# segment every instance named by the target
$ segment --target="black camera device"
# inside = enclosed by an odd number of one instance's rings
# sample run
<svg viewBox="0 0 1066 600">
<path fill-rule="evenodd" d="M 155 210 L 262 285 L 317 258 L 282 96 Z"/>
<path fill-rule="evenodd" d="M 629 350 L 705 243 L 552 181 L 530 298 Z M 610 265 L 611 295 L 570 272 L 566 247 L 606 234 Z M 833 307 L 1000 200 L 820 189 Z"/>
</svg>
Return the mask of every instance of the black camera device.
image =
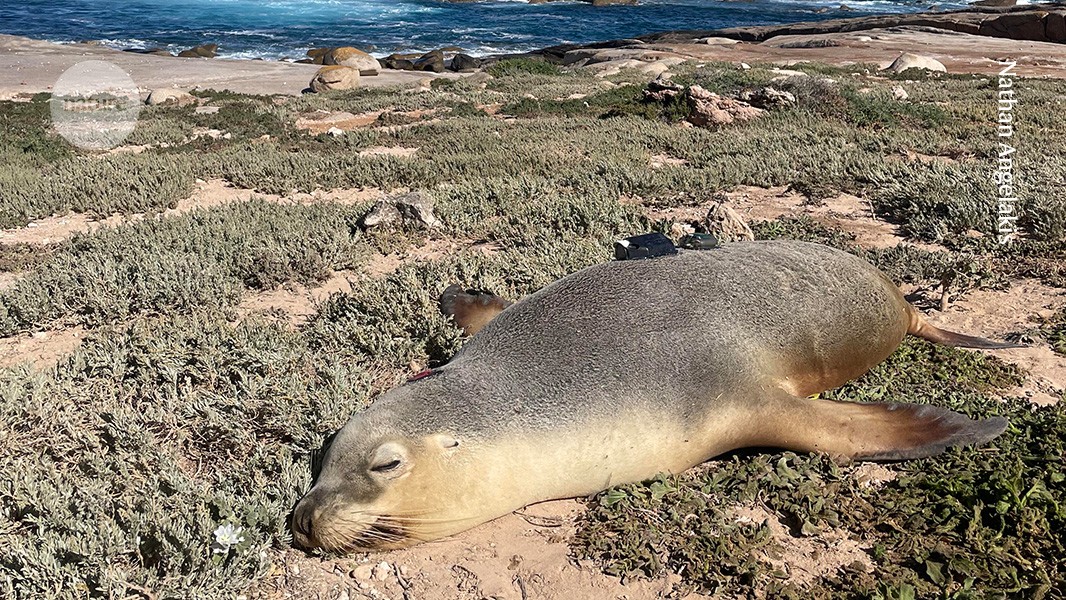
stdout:
<svg viewBox="0 0 1066 600">
<path fill-rule="evenodd" d="M 616 260 L 627 260 L 648 259 L 666 256 L 676 255 L 678 252 L 671 240 L 661 233 L 649 233 L 616 241 L 614 247 Z"/>
</svg>

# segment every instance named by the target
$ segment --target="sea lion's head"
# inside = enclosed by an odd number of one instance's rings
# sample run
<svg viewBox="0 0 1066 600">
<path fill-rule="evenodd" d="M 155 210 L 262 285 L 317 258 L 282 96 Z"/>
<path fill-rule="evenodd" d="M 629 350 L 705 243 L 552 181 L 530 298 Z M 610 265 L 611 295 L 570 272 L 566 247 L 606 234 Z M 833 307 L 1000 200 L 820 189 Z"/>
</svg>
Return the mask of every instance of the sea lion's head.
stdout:
<svg viewBox="0 0 1066 600">
<path fill-rule="evenodd" d="M 439 431 L 427 422 L 433 413 L 420 411 L 427 408 L 407 385 L 390 391 L 365 411 L 356 415 L 325 444 L 321 464 L 312 487 L 296 506 L 292 518 L 292 530 L 295 544 L 308 549 L 321 548 L 332 551 L 377 550 L 399 548 L 450 535 L 494 516 L 484 514 L 483 499 L 492 496 L 476 476 L 479 470 L 476 452 L 455 431 Z"/>
</svg>

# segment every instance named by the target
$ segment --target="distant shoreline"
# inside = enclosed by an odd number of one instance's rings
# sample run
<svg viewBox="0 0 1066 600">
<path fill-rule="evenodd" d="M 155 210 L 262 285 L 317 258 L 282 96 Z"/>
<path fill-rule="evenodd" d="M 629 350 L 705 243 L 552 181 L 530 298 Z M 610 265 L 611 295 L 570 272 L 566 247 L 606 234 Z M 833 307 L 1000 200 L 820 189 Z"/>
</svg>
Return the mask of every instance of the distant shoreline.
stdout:
<svg viewBox="0 0 1066 600">
<path fill-rule="evenodd" d="M 708 62 L 769 63 L 786 67 L 797 62 L 812 61 L 835 65 L 862 63 L 884 67 L 904 51 L 929 56 L 946 65 L 949 73 L 995 74 L 999 68 L 994 60 L 1006 56 L 1024 56 L 1018 67 L 1019 76 L 1066 77 L 1066 44 L 1030 41 L 1009 36 L 1057 36 L 1066 41 L 1066 4 L 984 9 L 944 13 L 925 13 L 717 30 L 660 32 L 631 39 L 549 47 L 531 52 L 493 55 L 491 59 L 530 57 L 575 67 L 612 61 L 611 68 L 633 68 L 667 58 Z M 320 66 L 279 61 L 215 58 L 176 58 L 124 52 L 93 44 L 57 44 L 16 36 L 0 35 L 0 99 L 48 91 L 66 69 L 84 60 L 106 60 L 124 69 L 144 92 L 158 88 L 211 89 L 253 94 L 301 94 Z M 385 69 L 379 75 L 362 77 L 360 87 L 401 86 L 425 86 L 429 77 L 461 77 L 457 74 Z"/>
</svg>

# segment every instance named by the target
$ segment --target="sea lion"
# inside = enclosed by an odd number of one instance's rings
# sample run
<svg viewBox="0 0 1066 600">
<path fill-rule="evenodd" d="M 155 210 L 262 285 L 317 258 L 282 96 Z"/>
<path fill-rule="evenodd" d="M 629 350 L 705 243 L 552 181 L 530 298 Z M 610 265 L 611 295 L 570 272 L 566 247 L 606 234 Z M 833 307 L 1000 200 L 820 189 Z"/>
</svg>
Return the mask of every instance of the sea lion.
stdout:
<svg viewBox="0 0 1066 600">
<path fill-rule="evenodd" d="M 931 456 L 951 446 L 986 443 L 1006 429 L 1003 417 L 974 420 L 940 407 L 910 404 L 858 404 L 805 397 L 844 384 L 888 357 L 909 333 L 944 343 L 994 348 L 1004 344 L 943 331 L 927 324 L 891 281 L 870 264 L 850 254 L 808 242 L 774 241 L 730 244 L 720 250 L 679 252 L 676 256 L 599 264 L 566 277 L 499 312 L 445 365 L 384 394 L 340 430 L 326 450 L 315 484 L 294 509 L 292 529 L 296 545 L 337 550 L 391 549 L 447 536 L 538 501 L 593 494 L 613 485 L 644 480 L 663 472 L 678 473 L 724 452 L 743 447 L 777 447 L 868 460 L 896 460 Z"/>
</svg>

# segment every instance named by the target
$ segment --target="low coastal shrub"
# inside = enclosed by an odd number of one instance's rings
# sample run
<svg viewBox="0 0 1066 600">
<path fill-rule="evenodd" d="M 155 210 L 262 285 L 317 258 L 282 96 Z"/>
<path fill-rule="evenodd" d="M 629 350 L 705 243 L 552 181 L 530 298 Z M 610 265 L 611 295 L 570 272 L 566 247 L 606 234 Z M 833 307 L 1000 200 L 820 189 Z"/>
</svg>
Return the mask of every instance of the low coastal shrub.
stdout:
<svg viewBox="0 0 1066 600">
<path fill-rule="evenodd" d="M 508 77 L 527 74 L 538 75 L 557 75 L 561 74 L 560 68 L 556 65 L 541 59 L 527 58 L 514 58 L 501 60 L 493 64 L 486 69 L 487 72 L 495 77 Z"/>
</svg>

